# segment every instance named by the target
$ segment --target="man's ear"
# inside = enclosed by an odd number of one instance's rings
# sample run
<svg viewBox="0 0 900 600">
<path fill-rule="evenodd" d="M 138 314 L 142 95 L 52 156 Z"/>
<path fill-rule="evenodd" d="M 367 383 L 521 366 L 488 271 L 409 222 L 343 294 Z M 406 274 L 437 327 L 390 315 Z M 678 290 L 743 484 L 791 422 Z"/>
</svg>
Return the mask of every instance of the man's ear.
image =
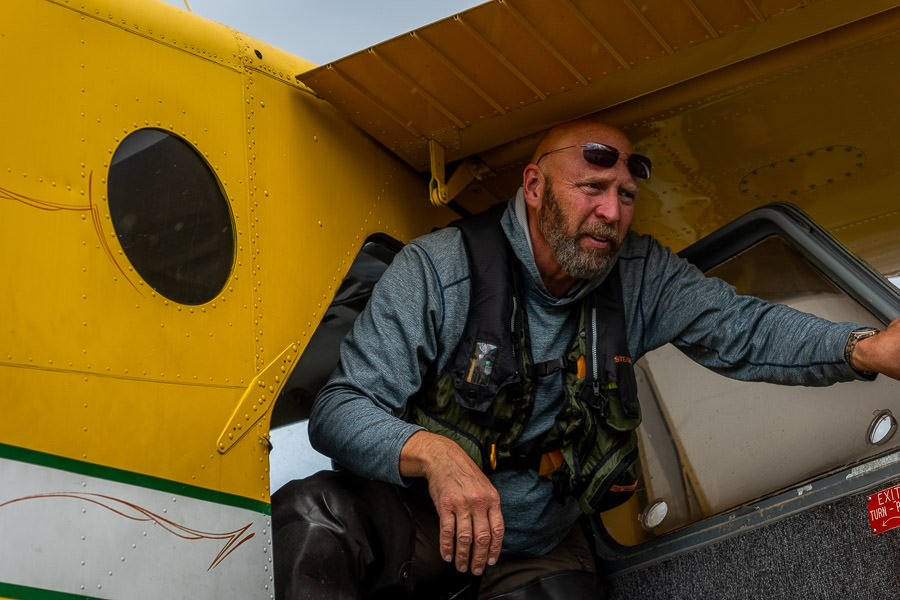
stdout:
<svg viewBox="0 0 900 600">
<path fill-rule="evenodd" d="M 539 209 L 541 204 L 541 200 L 543 196 L 546 180 L 539 166 L 532 163 L 527 166 L 523 172 L 523 193 L 526 204 L 531 208 L 535 210 Z"/>
</svg>

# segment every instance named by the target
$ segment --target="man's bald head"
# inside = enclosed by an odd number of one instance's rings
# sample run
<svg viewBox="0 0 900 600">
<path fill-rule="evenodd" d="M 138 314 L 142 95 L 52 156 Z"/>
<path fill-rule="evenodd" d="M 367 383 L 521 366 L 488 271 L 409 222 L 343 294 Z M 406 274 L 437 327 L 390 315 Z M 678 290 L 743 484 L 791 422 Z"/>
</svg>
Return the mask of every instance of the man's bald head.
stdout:
<svg viewBox="0 0 900 600">
<path fill-rule="evenodd" d="M 593 142 L 605 143 L 625 153 L 630 153 L 634 150 L 627 137 L 618 129 L 610 125 L 591 119 L 581 119 L 559 125 L 550 130 L 540 141 L 532 157 L 531 162 L 536 163 L 540 157 L 546 153 L 562 148 Z"/>
</svg>

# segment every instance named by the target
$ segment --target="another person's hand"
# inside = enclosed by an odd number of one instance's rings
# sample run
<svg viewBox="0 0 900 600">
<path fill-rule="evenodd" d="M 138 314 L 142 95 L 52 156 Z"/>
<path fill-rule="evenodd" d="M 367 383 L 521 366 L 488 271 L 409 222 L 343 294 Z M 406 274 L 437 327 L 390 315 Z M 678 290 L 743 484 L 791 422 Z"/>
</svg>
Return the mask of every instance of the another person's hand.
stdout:
<svg viewBox="0 0 900 600">
<path fill-rule="evenodd" d="M 494 565 L 499 558 L 504 532 L 504 524 L 500 507 L 499 494 L 485 475 L 458 444 L 446 437 L 420 430 L 409 438 L 401 452 L 400 471 L 403 476 L 410 477 L 422 476 L 427 479 L 430 493 L 439 517 L 440 534 L 439 545 L 442 556 L 447 562 L 453 561 L 458 571 L 464 572 L 471 568 L 472 574 L 481 575 L 486 565 Z"/>
</svg>

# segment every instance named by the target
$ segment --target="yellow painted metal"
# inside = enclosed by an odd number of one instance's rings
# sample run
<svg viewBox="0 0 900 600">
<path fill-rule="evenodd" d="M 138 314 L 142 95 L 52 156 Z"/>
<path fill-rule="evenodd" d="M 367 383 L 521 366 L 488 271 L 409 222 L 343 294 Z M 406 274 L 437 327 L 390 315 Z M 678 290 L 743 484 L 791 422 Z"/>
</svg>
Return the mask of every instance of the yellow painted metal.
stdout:
<svg viewBox="0 0 900 600">
<path fill-rule="evenodd" d="M 678 250 L 753 208 L 772 202 L 790 202 L 802 208 L 852 250 L 884 274 L 900 273 L 900 248 L 897 244 L 900 216 L 892 196 L 900 182 L 894 162 L 900 147 L 894 133 L 900 126 L 896 105 L 900 97 L 900 82 L 883 74 L 895 70 L 900 52 L 900 9 L 895 9 L 749 62 L 722 73 L 649 98 L 643 107 L 631 106 L 609 113 L 610 118 L 623 121 L 638 147 L 655 161 L 654 177 L 643 189 L 634 227 L 654 235 Z"/>
<path fill-rule="evenodd" d="M 58 1 L 10 0 L 0 5 L 0 51 L 18 59 L 9 61 L 4 76 L 9 85 L 0 97 L 5 142 L 0 148 L 0 263 L 8 288 L 0 298 L 4 324 L 0 331 L 0 378 L 4 391 L 0 442 L 264 501 L 268 501 L 267 419 L 262 419 L 224 455 L 216 451 L 217 440 L 250 383 L 294 341 L 301 352 L 362 243 L 372 233 L 386 233 L 404 241 L 452 219 L 448 211 L 427 207 L 427 182 L 309 92 L 294 76 L 312 65 L 275 48 L 161 2 L 100 0 Z M 232 212 L 236 243 L 233 269 L 223 291 L 207 304 L 188 306 L 163 298 L 140 278 L 120 246 L 109 215 L 106 187 L 110 158 L 123 137 L 143 127 L 161 128 L 182 138 L 198 150 L 218 177 Z"/>
<path fill-rule="evenodd" d="M 773 201 L 790 201 L 805 209 L 851 249 L 886 274 L 900 274 L 900 247 L 895 243 L 900 217 L 891 199 L 898 182 L 893 162 L 900 148 L 891 133 L 899 127 L 896 107 L 900 86 L 890 75 L 897 67 L 900 1 L 793 0 L 662 1 L 503 0 L 491 2 L 304 74 L 300 78 L 417 169 L 428 170 L 430 142 L 442 145 L 447 164 L 478 158 L 495 176 L 481 177 L 455 199 L 472 210 L 507 198 L 520 183 L 521 173 L 543 129 L 582 115 L 595 115 L 623 128 L 655 163 L 654 176 L 644 187 L 633 227 L 679 249 L 751 209 Z M 389 58 L 392 71 L 385 71 L 373 55 Z M 405 117 L 402 124 L 384 116 L 384 111 Z M 430 99 L 441 98 L 441 111 Z M 850 148 L 842 153 L 827 149 Z"/>
<path fill-rule="evenodd" d="M 150 289 L 134 271 L 117 242 L 107 209 L 106 183 L 111 155 L 125 135 L 143 126 L 169 129 L 196 147 L 216 171 L 234 209 L 238 234 L 242 237 L 246 186 L 241 69 L 234 37 L 221 31 L 217 39 L 202 26 L 196 48 L 219 48 L 218 60 L 200 60 L 177 43 L 178 34 L 169 34 L 175 46 L 148 37 L 150 28 L 162 37 L 168 30 L 155 24 L 151 4 L 136 22 L 115 3 L 84 12 L 46 2 L 5 2 L 3 22 L 22 25 L 4 30 L 3 49 L 30 58 L 11 63 L 10 80 L 20 82 L 17 95 L 0 100 L 10 125 L 0 159 L 6 167 L 1 186 L 5 191 L 2 245 L 4 269 L 16 292 L 1 299 L 4 313 L 15 317 L 3 331 L 4 375 L 23 400 L 5 411 L 3 442 L 163 477 L 221 489 L 219 469 L 199 469 L 215 444 L 193 453 L 184 450 L 196 434 L 183 425 L 199 426 L 216 402 L 234 403 L 253 374 L 252 363 L 241 353 L 227 350 L 247 345 L 253 332 L 243 312 L 250 295 L 236 284 L 248 270 L 237 266 L 224 292 L 207 306 L 187 307 L 167 300 Z M 35 77 L 51 63 L 59 76 Z M 132 34 L 131 22 L 147 29 L 148 35 Z"/>
<path fill-rule="evenodd" d="M 429 197 L 432 204 L 436 206 L 440 206 L 446 204 L 450 199 L 448 193 L 445 177 L 445 153 L 443 148 L 439 143 L 434 140 L 429 140 L 429 148 L 431 179 L 429 183 Z"/>
<path fill-rule="evenodd" d="M 456 166 L 451 177 L 447 180 L 446 175 L 445 153 L 443 147 L 434 140 L 429 140 L 429 149 L 431 178 L 429 182 L 429 198 L 434 206 L 444 206 L 461 194 L 469 184 L 476 180 L 480 181 L 485 178 L 494 176 L 491 169 L 475 156 L 467 158 Z"/>
<path fill-rule="evenodd" d="M 254 73 L 248 73 L 248 101 L 253 107 L 249 120 L 251 131 L 249 167 L 251 177 L 249 198 L 251 266 L 250 286 L 254 329 L 253 344 L 257 370 L 264 368 L 289 343 L 299 340 L 302 348 L 308 341 L 362 245 L 372 234 L 383 233 L 403 242 L 453 218 L 450 211 L 429 207 L 426 181 L 336 113 L 326 102 L 299 96 L 277 80 Z"/>
<path fill-rule="evenodd" d="M 840 0 L 729 0 L 678 2 L 667 0 L 604 0 L 495 0 L 317 69 L 304 73 L 300 79 L 341 109 L 360 126 L 420 171 L 429 169 L 428 141 L 435 140 L 445 148 L 448 163 L 542 130 L 556 123 L 603 110 L 749 59 L 896 6 L 896 0 L 872 0 L 850 3 Z"/>
<path fill-rule="evenodd" d="M 217 441 L 216 447 L 220 453 L 226 453 L 265 417 L 269 417 L 273 407 L 299 357 L 299 346 L 293 342 L 273 361 L 250 382 Z M 263 435 L 268 431 L 268 419 L 261 423 Z"/>
</svg>

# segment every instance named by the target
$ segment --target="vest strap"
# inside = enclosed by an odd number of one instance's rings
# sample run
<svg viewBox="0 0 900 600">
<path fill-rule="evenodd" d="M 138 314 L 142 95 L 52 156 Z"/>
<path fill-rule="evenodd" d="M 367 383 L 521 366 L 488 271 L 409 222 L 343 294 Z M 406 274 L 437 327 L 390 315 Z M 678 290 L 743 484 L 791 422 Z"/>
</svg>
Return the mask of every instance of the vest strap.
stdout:
<svg viewBox="0 0 900 600">
<path fill-rule="evenodd" d="M 499 461 L 495 459 L 491 465 L 493 470 L 520 470 L 529 469 L 537 471 L 539 476 L 549 479 L 552 477 L 552 473 L 563 464 L 564 458 L 560 449 L 557 448 L 552 450 L 543 452 L 539 452 L 535 450 L 528 454 L 521 454 L 507 457 Z"/>
<path fill-rule="evenodd" d="M 558 371 L 567 369 L 568 365 L 568 362 L 564 356 L 556 359 L 534 364 L 532 366 L 532 375 L 539 377 L 544 377 L 552 374 Z"/>
</svg>

